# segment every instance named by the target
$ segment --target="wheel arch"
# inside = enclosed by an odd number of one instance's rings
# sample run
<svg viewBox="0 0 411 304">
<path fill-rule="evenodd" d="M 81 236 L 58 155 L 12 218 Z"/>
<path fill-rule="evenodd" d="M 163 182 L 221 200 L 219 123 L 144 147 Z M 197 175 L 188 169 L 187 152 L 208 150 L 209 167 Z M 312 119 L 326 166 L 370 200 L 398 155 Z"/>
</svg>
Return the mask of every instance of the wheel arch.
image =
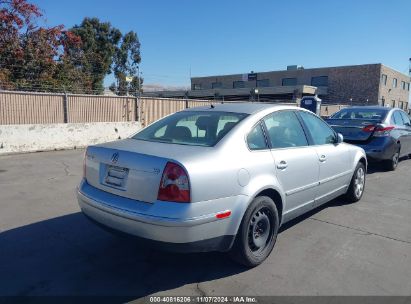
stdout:
<svg viewBox="0 0 411 304">
<path fill-rule="evenodd" d="M 283 218 L 284 203 L 283 199 L 278 190 L 275 189 L 270 187 L 270 188 L 263 189 L 258 192 L 250 201 L 250 203 L 256 198 L 262 196 L 266 196 L 271 198 L 274 202 L 277 208 L 278 213 L 280 222 L 280 226 Z"/>
<path fill-rule="evenodd" d="M 354 159 L 354 161 L 352 165 L 353 167 L 353 172 L 354 172 L 357 165 L 360 162 L 364 164 L 366 171 L 368 166 L 368 161 L 364 150 L 362 149 L 358 149 L 355 154 Z"/>
<path fill-rule="evenodd" d="M 366 157 L 361 157 L 358 162 L 362 163 L 364 166 L 367 171 L 367 162 Z"/>
</svg>

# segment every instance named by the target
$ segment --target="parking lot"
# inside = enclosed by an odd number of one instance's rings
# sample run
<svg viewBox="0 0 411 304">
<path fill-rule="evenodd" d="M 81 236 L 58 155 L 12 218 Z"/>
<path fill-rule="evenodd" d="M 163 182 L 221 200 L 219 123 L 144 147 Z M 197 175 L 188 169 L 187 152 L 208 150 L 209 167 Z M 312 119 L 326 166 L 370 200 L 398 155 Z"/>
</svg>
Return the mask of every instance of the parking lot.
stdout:
<svg viewBox="0 0 411 304">
<path fill-rule="evenodd" d="M 153 294 L 174 295 L 411 295 L 411 160 L 403 159 L 396 172 L 385 172 L 377 166 L 372 166 L 367 177 L 366 191 L 362 200 L 353 204 L 346 204 L 343 199 L 338 199 L 283 227 L 273 252 L 266 262 L 256 268 L 249 270 L 234 263 L 226 255 L 219 253 L 195 254 L 171 254 L 140 247 L 138 243 L 109 234 L 92 224 L 81 214 L 76 200 L 75 189 L 82 175 L 82 150 L 0 156 L 0 295 L 122 295 L 135 299 Z"/>
</svg>

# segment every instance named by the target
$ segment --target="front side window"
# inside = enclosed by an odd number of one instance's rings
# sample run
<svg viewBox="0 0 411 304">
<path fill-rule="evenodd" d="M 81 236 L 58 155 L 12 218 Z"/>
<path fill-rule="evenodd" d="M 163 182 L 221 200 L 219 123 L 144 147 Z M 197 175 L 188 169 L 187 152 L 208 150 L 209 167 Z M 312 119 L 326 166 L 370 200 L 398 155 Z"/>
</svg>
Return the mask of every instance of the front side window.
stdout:
<svg viewBox="0 0 411 304">
<path fill-rule="evenodd" d="M 132 137 L 134 139 L 155 142 L 189 145 L 208 146 L 213 146 L 221 139 L 248 114 L 240 113 L 220 112 L 182 111 L 164 118 L 145 128 Z"/>
<path fill-rule="evenodd" d="M 334 131 L 326 123 L 316 116 L 304 111 L 299 111 L 300 115 L 310 134 L 314 144 L 315 145 L 332 144 L 336 142 L 336 135 Z"/>
<path fill-rule="evenodd" d="M 294 147 L 307 146 L 308 142 L 302 127 L 297 117 L 293 111 L 279 111 L 271 114 L 265 117 L 264 120 L 268 133 L 272 148 L 283 148 Z"/>
<path fill-rule="evenodd" d="M 261 124 L 260 123 L 254 127 L 250 132 L 247 137 L 247 143 L 250 150 L 260 150 L 267 149 L 267 145 L 263 131 Z"/>
</svg>

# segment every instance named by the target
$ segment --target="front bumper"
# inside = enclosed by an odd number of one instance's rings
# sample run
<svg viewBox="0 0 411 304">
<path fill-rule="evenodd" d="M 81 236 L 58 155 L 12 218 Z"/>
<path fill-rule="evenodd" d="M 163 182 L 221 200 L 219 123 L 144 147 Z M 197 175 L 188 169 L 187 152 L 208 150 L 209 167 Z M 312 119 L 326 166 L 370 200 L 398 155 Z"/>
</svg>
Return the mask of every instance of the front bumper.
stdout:
<svg viewBox="0 0 411 304">
<path fill-rule="evenodd" d="M 233 212 L 231 217 L 223 219 L 217 219 L 214 212 L 204 215 L 179 218 L 173 217 L 172 214 L 168 217 L 162 216 L 155 216 L 146 212 L 153 204 L 140 202 L 105 192 L 95 188 L 83 181 L 80 185 L 77 193 L 79 205 L 82 211 L 87 217 L 108 229 L 111 230 L 132 235 L 147 241 L 157 247 L 162 247 L 174 251 L 198 252 L 201 251 L 226 251 L 231 248 L 239 223 L 236 223 L 240 217 L 238 216 L 241 211 L 234 208 L 227 208 Z M 225 198 L 217 204 L 223 208 L 219 212 L 226 210 L 228 205 L 237 206 L 238 197 Z M 140 205 L 140 210 L 132 210 L 123 206 L 129 206 L 133 201 L 135 206 Z M 207 203 L 212 205 L 213 202 L 206 202 L 190 203 L 192 209 L 194 205 Z M 168 204 L 177 204 L 183 208 L 187 208 L 187 204 L 181 203 L 165 203 Z"/>
</svg>

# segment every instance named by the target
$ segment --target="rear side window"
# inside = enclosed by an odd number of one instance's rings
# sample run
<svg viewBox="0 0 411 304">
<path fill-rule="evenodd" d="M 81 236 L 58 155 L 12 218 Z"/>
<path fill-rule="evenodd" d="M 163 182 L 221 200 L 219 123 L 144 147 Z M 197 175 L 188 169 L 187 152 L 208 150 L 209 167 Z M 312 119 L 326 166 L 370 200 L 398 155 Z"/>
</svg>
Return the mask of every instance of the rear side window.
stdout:
<svg viewBox="0 0 411 304">
<path fill-rule="evenodd" d="M 250 150 L 259 150 L 268 149 L 267 145 L 263 131 L 261 124 L 260 123 L 254 127 L 248 135 L 247 138 L 247 143 Z"/>
<path fill-rule="evenodd" d="M 154 123 L 133 136 L 134 139 L 156 142 L 161 142 L 188 145 L 213 146 L 221 139 L 236 125 L 248 115 L 241 113 L 219 112 L 185 111 L 173 114 Z"/>
<path fill-rule="evenodd" d="M 409 126 L 411 125 L 410 120 L 410 119 L 406 113 L 402 112 L 400 112 L 402 118 L 404 122 L 404 124 Z"/>
<path fill-rule="evenodd" d="M 291 111 L 279 111 L 271 114 L 265 117 L 264 120 L 268 133 L 272 148 L 281 148 L 294 147 L 307 146 L 308 142 L 302 127 L 298 119 L 295 114 Z"/>
<path fill-rule="evenodd" d="M 305 124 L 309 132 L 314 143 L 314 145 L 318 145 L 329 144 L 335 143 L 336 139 L 335 132 L 326 123 L 316 116 L 307 112 L 301 111 L 299 113 Z"/>
<path fill-rule="evenodd" d="M 404 124 L 403 120 L 402 119 L 400 111 L 394 111 L 394 112 L 391 118 L 391 123 L 399 126 L 403 126 Z"/>
</svg>

